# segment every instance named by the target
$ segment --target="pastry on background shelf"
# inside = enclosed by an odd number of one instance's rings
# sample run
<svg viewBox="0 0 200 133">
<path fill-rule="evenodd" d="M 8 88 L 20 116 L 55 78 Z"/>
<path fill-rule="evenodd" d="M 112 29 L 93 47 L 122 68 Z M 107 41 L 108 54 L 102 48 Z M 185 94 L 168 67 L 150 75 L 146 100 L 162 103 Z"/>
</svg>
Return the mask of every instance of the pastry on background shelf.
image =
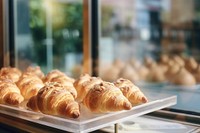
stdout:
<svg viewBox="0 0 200 133">
<path fill-rule="evenodd" d="M 1 104 L 16 105 L 16 106 L 20 104 L 22 101 L 23 103 L 24 98 L 21 94 L 19 89 L 16 85 L 12 80 L 6 78 L 0 77 L 0 102 Z"/>
<path fill-rule="evenodd" d="M 131 80 L 133 82 L 139 81 L 140 79 L 140 78 L 137 72 L 136 71 L 131 65 L 127 64 L 121 69 L 121 70 L 119 74 L 118 79 L 120 77 Z"/>
<path fill-rule="evenodd" d="M 112 65 L 118 67 L 116 68 L 122 69 L 125 65 L 125 64 L 122 60 L 118 59 L 115 59 L 112 64 Z"/>
<path fill-rule="evenodd" d="M 184 67 L 185 66 L 185 62 L 180 56 L 176 55 L 175 56 L 174 55 L 172 59 L 181 67 Z"/>
<path fill-rule="evenodd" d="M 120 78 L 119 80 L 118 78 L 118 80 L 114 82 L 115 86 L 119 88 L 122 92 L 125 97 L 134 105 L 137 104 L 144 103 L 148 102 L 148 100 L 141 90 L 129 80 L 127 79 Z"/>
<path fill-rule="evenodd" d="M 190 58 L 186 59 L 185 63 L 186 61 L 185 66 L 185 67 L 189 72 L 194 73 L 198 66 L 198 64 L 196 60 L 195 61 L 194 57 L 188 57 Z"/>
<path fill-rule="evenodd" d="M 168 55 L 164 54 L 163 53 L 160 57 L 159 64 L 162 64 L 167 65 L 170 59 Z"/>
<path fill-rule="evenodd" d="M 142 65 L 141 64 L 140 68 L 138 68 L 137 72 L 138 74 L 140 79 L 142 80 L 146 80 L 147 76 L 148 75 L 150 71 L 149 70 L 146 66 Z"/>
<path fill-rule="evenodd" d="M 113 65 L 109 67 L 105 70 L 104 71 L 101 77 L 103 80 L 111 82 L 116 81 L 114 80 L 118 79 L 120 71 L 120 70 L 121 69 L 116 66 Z"/>
<path fill-rule="evenodd" d="M 75 80 L 75 79 L 72 78 L 67 76 L 66 74 L 58 70 L 53 70 L 49 72 L 44 79 L 44 82 L 57 82 L 64 86 L 64 88 L 70 92 L 74 97 L 75 99 L 77 96 L 77 92 L 73 85 L 73 84 Z"/>
<path fill-rule="evenodd" d="M 94 85 L 99 84 L 104 81 L 100 78 L 98 77 L 92 77 L 88 74 L 82 74 L 79 78 L 75 80 L 74 84 L 73 84 L 77 92 L 77 96 L 76 100 L 79 102 L 82 102 L 84 98 L 88 92 Z"/>
<path fill-rule="evenodd" d="M 158 66 L 156 62 L 154 62 L 153 64 L 152 62 L 150 69 L 149 67 L 149 72 L 147 76 L 147 81 L 152 82 L 162 82 L 166 81 L 166 78 L 164 74 L 164 69 L 162 69 L 162 68 Z"/>
<path fill-rule="evenodd" d="M 143 64 L 147 67 L 149 67 L 147 68 L 151 67 L 151 65 L 155 63 L 155 60 L 148 56 L 147 55 L 144 59 L 144 60 Z"/>
<path fill-rule="evenodd" d="M 19 79 L 17 83 L 16 83 L 21 92 L 21 93 L 25 99 L 26 100 L 27 100 L 31 97 L 37 94 L 40 89 L 44 86 L 43 82 L 35 73 L 27 72 L 25 73 L 23 73 L 21 77 Z"/>
<path fill-rule="evenodd" d="M 98 113 L 102 113 L 118 111 L 125 110 L 130 110 L 132 107 L 131 103 L 128 100 L 123 94 L 120 90 L 120 89 L 116 87 L 113 83 L 107 82 L 102 82 L 102 83 L 95 85 L 91 88 L 83 100 L 83 104 L 92 112 Z"/>
<path fill-rule="evenodd" d="M 13 67 L 5 67 L 1 68 L 0 72 L 0 76 L 5 76 L 10 79 L 14 82 L 17 82 L 18 81 L 20 76 L 21 76 L 22 72 L 17 68 Z"/>
<path fill-rule="evenodd" d="M 196 81 L 196 83 L 200 83 L 200 64 L 198 64 L 198 68 L 197 66 L 196 71 L 195 69 L 193 73 L 192 73 Z"/>
<path fill-rule="evenodd" d="M 178 73 L 181 68 L 178 64 L 174 64 L 174 63 L 170 65 L 169 65 L 168 69 L 165 73 L 165 75 L 168 81 L 171 81 L 172 80 L 172 76 L 173 77 Z"/>
<path fill-rule="evenodd" d="M 131 58 L 128 63 L 135 69 L 139 69 L 142 65 L 140 61 L 134 58 Z"/>
<path fill-rule="evenodd" d="M 62 117 L 77 118 L 80 116 L 80 112 L 78 103 L 74 100 L 74 98 L 69 91 L 68 91 L 60 84 L 56 82 L 47 82 L 43 88 L 41 88 L 36 96 L 31 97 L 27 104 L 27 107 L 37 112 L 41 112 L 45 114 L 60 116 Z"/>
<path fill-rule="evenodd" d="M 174 76 L 171 81 L 172 84 L 178 85 L 191 86 L 196 84 L 196 81 L 193 75 L 189 72 L 183 67 L 181 68 L 180 68 L 179 72 L 175 75 Z"/>
</svg>

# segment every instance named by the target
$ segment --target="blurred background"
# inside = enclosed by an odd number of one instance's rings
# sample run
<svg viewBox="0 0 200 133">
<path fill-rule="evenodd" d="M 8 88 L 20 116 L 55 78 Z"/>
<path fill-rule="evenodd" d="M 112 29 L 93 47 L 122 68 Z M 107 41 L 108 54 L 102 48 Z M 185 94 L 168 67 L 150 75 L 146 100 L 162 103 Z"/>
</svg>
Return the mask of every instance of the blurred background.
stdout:
<svg viewBox="0 0 200 133">
<path fill-rule="evenodd" d="M 97 9 L 95 10 L 99 12 L 97 26 L 95 30 L 98 32 L 98 44 L 91 43 L 88 47 L 90 53 L 90 46 L 98 48 L 94 52 L 98 53 L 97 65 L 94 69 L 98 72 L 98 76 L 107 81 L 114 81 L 121 77 L 129 79 L 139 86 L 144 92 L 153 91 L 161 93 L 166 93 L 178 95 L 178 103 L 171 108 L 191 114 L 199 115 L 200 111 L 200 107 L 198 102 L 200 97 L 200 89 L 199 85 L 200 79 L 200 69 L 199 65 L 200 59 L 200 1 L 198 0 L 123 0 L 118 1 L 110 0 L 99 0 Z M 85 10 L 84 1 L 78 0 L 14 0 L 11 2 L 13 7 L 10 13 L 13 20 L 10 25 L 13 32 L 11 51 L 14 55 L 15 66 L 23 70 L 30 66 L 40 66 L 42 71 L 46 73 L 53 69 L 58 69 L 64 72 L 71 77 L 77 78 L 83 72 L 84 56 L 84 45 L 84 39 L 88 36 L 93 36 L 93 33 L 84 34 L 84 27 L 88 25 L 85 20 L 88 16 L 84 14 Z"/>
</svg>

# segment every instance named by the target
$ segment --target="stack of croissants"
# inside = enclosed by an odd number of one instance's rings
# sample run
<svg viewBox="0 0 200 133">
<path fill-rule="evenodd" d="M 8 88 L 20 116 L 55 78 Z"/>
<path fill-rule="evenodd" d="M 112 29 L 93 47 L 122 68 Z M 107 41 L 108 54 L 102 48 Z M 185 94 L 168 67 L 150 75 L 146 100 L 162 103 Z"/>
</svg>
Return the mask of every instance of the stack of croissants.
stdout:
<svg viewBox="0 0 200 133">
<path fill-rule="evenodd" d="M 145 57 L 144 60 L 140 60 L 133 58 L 129 60 L 125 61 L 124 61 L 117 59 L 109 66 L 108 64 L 108 67 L 101 67 L 103 68 L 100 76 L 101 76 L 103 80 L 110 81 L 114 81 L 120 77 L 121 78 L 125 78 L 130 80 L 136 84 L 137 84 L 138 81 L 143 81 L 153 83 L 158 83 L 167 82 L 173 85 L 190 86 L 194 86 L 198 84 L 200 84 L 200 64 L 198 59 L 192 56 L 175 55 L 161 54 L 161 56 L 157 59 L 156 59 L 149 57 Z"/>
<path fill-rule="evenodd" d="M 77 118 L 81 115 L 80 106 L 81 103 L 84 106 L 90 111 L 96 113 L 102 113 L 119 111 L 124 110 L 129 110 L 135 105 L 145 103 L 149 101 L 142 91 L 129 80 L 127 79 L 120 78 L 114 82 L 108 82 L 103 80 L 99 77 L 93 77 L 88 74 L 83 74 L 75 79 L 68 76 L 63 72 L 57 69 L 52 70 L 45 75 L 41 70 L 39 66 L 28 66 L 25 71 L 22 71 L 17 68 L 13 67 L 4 67 L 0 69 L 0 104 L 4 104 L 13 106 L 20 107 L 21 103 L 26 103 L 25 106 L 26 108 L 36 112 L 63 117 L 73 118 Z"/>
</svg>

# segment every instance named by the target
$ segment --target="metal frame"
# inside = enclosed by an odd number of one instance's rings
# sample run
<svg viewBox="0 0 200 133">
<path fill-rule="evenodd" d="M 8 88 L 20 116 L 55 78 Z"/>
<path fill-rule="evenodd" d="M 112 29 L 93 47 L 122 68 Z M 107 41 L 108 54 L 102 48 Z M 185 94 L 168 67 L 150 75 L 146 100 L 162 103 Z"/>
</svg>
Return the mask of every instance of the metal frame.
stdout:
<svg viewBox="0 0 200 133">
<path fill-rule="evenodd" d="M 0 53 L 1 51 L 1 67 L 4 66 L 15 66 L 15 58 L 14 41 L 14 30 L 15 32 L 14 25 L 14 11 L 13 0 L 3 0 L 1 1 L 2 7 L 1 9 L 2 13 L 1 22 L 2 22 L 0 26 L 2 26 L 3 27 L 0 32 L 2 33 L 1 37 L 2 37 L 1 49 Z"/>
<path fill-rule="evenodd" d="M 100 7 L 99 4 L 99 0 L 91 0 L 91 43 L 92 59 L 92 76 L 98 76 L 99 71 L 98 73 L 99 56 L 99 37 L 100 39 L 99 33 L 100 29 L 99 24 L 100 21 L 99 20 L 100 14 L 99 16 L 99 11 Z"/>
<path fill-rule="evenodd" d="M 3 20 L 3 15 L 4 17 L 3 12 L 3 1 L 0 1 L 0 67 L 4 66 L 3 65 L 3 60 L 4 56 L 3 51 L 4 47 L 3 42 L 4 41 L 3 34 L 4 36 L 3 31 L 3 26 L 4 28 L 3 23 L 4 25 Z"/>
<path fill-rule="evenodd" d="M 90 74 L 92 73 L 91 66 L 92 59 L 91 56 L 91 48 L 90 50 L 91 44 L 91 34 L 90 29 L 91 31 L 91 25 L 90 21 L 91 17 L 90 18 L 91 14 L 90 15 L 91 11 L 91 4 L 89 0 L 83 0 L 83 26 L 84 24 L 83 29 L 83 52 L 84 50 L 83 55 L 83 72 L 86 73 Z"/>
<path fill-rule="evenodd" d="M 14 4 L 14 0 L 9 0 L 8 3 L 9 8 L 8 6 L 9 13 L 8 11 L 9 15 L 9 20 L 8 22 L 9 26 L 8 31 L 9 29 L 9 34 L 8 39 L 9 37 L 9 42 L 8 46 L 9 44 L 10 58 L 10 63 L 9 65 L 13 67 L 16 65 L 15 58 L 16 57 L 15 54 L 15 26 L 14 11 L 14 7 L 15 9 Z"/>
<path fill-rule="evenodd" d="M 83 35 L 83 42 L 84 60 L 84 73 L 88 73 L 92 75 L 93 76 L 98 76 L 98 65 L 99 59 L 98 61 L 99 55 L 99 32 L 100 34 L 99 25 L 99 8 L 99 0 L 84 0 L 83 5 L 84 8 L 83 13 L 84 24 Z"/>
</svg>

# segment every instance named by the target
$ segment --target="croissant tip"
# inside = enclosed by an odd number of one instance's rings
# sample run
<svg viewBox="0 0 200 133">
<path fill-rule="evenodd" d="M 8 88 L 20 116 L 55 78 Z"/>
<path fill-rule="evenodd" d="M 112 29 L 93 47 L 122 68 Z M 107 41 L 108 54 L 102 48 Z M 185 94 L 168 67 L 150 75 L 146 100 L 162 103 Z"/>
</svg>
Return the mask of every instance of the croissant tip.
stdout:
<svg viewBox="0 0 200 133">
<path fill-rule="evenodd" d="M 142 102 L 144 103 L 148 102 L 148 99 L 146 97 L 142 97 Z"/>
<path fill-rule="evenodd" d="M 72 118 L 77 118 L 81 115 L 80 114 L 77 110 L 77 112 L 73 112 L 72 114 Z"/>
<path fill-rule="evenodd" d="M 124 103 L 124 109 L 126 110 L 130 110 L 132 107 L 133 106 L 129 103 Z"/>
</svg>

